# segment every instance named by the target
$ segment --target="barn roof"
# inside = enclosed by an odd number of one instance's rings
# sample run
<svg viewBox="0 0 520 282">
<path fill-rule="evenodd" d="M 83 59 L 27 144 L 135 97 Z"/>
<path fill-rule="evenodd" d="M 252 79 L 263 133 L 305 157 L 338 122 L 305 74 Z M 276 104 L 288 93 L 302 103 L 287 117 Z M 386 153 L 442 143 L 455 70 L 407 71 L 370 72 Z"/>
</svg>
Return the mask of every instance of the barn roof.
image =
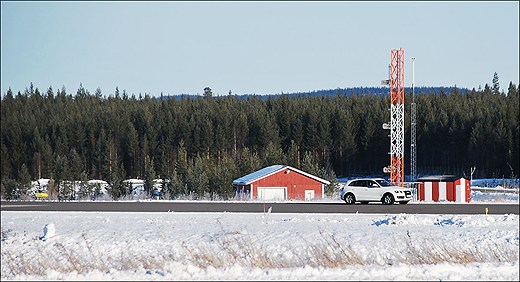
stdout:
<svg viewBox="0 0 520 282">
<path fill-rule="evenodd" d="M 234 180 L 232 184 L 237 185 L 247 185 L 258 180 L 273 174 L 282 170 L 287 169 L 297 172 L 308 177 L 325 184 L 330 184 L 330 182 L 326 180 L 297 169 L 287 165 L 273 165 L 266 167 Z"/>
<path fill-rule="evenodd" d="M 454 175 L 433 175 L 429 176 L 425 176 L 418 179 L 416 180 L 419 181 L 426 181 L 435 182 L 439 181 L 439 182 L 443 181 L 451 182 L 465 177 L 458 176 Z"/>
</svg>

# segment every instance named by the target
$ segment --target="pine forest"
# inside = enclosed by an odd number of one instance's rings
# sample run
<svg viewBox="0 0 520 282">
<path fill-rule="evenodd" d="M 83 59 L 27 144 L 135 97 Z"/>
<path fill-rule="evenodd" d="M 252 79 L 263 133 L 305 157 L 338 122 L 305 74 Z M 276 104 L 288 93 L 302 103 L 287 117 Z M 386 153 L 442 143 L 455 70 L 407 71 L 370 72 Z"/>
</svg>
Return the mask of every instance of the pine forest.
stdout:
<svg viewBox="0 0 520 282">
<path fill-rule="evenodd" d="M 15 188 L 26 194 L 31 182 L 40 178 L 51 178 L 57 188 L 62 181 L 97 179 L 106 180 L 111 185 L 110 193 L 113 199 L 121 199 L 130 192 L 122 184 L 123 179 L 136 178 L 145 179 L 145 187 L 149 193 L 152 179 L 168 179 L 166 190 L 169 199 L 188 194 L 200 197 L 207 195 L 213 198 L 231 199 L 235 195 L 231 181 L 263 167 L 275 164 L 286 164 L 334 182 L 337 177 L 370 176 L 387 177 L 382 169 L 389 164 L 389 132 L 381 126 L 390 120 L 388 95 L 376 95 L 370 92 L 351 94 L 338 89 L 332 96 L 293 96 L 285 94 L 265 98 L 255 95 L 240 97 L 234 95 L 214 96 L 209 92 L 202 96 L 175 98 L 130 95 L 116 88 L 115 93 L 105 94 L 98 89 L 92 93 L 80 86 L 76 93 L 69 93 L 63 88 L 55 92 L 51 87 L 43 92 L 31 85 L 23 92 L 14 93 L 9 89 L 3 96 L 1 102 L 1 180 L 3 197 L 8 199 Z M 417 176 L 435 174 L 453 174 L 469 177 L 471 167 L 477 167 L 474 177 L 517 178 L 519 171 L 519 96 L 517 86 L 511 82 L 506 93 L 486 85 L 483 89 L 464 90 L 454 87 L 439 93 L 416 91 L 414 97 L 417 108 Z M 407 91 L 405 101 L 405 172 L 409 174 L 410 114 L 411 93 Z M 71 193 L 55 189 L 54 194 Z M 329 193 L 334 189 L 332 184 Z"/>
</svg>

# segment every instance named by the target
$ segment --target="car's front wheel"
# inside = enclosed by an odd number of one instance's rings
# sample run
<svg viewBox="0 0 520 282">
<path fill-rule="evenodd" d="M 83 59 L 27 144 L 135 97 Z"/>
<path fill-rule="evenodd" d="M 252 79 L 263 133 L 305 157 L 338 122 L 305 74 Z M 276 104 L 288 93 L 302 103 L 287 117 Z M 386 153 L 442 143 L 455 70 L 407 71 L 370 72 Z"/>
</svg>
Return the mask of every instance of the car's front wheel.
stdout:
<svg viewBox="0 0 520 282">
<path fill-rule="evenodd" d="M 392 205 L 394 202 L 394 198 L 392 194 L 388 193 L 384 195 L 382 199 L 382 203 L 386 205 Z"/>
<path fill-rule="evenodd" d="M 351 193 L 349 193 L 345 195 L 344 200 L 346 204 L 351 205 L 355 203 L 355 196 Z"/>
</svg>

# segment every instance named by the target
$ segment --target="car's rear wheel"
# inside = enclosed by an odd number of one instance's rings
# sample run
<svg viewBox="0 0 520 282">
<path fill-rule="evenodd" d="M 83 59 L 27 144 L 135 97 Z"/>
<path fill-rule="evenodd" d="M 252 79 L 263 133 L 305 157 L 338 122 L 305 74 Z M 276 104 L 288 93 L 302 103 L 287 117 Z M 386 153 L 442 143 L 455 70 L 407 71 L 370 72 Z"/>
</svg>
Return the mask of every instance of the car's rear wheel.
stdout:
<svg viewBox="0 0 520 282">
<path fill-rule="evenodd" d="M 382 203 L 386 205 L 392 205 L 394 202 L 395 201 L 393 195 L 389 193 L 388 193 L 384 195 L 382 199 Z"/>
<path fill-rule="evenodd" d="M 404 205 L 405 204 L 406 204 L 410 201 L 400 201 L 399 203 Z"/>
<path fill-rule="evenodd" d="M 346 204 L 351 205 L 355 203 L 355 196 L 351 193 L 349 193 L 345 195 L 344 200 Z"/>
</svg>

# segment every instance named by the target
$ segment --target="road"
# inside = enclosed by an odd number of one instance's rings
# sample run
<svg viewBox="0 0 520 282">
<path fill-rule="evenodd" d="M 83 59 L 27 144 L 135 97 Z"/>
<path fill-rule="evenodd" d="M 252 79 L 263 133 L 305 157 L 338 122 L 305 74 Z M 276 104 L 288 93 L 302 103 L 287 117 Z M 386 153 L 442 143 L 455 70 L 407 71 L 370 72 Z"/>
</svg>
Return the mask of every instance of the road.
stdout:
<svg viewBox="0 0 520 282">
<path fill-rule="evenodd" d="M 364 205 L 359 204 L 353 205 L 347 205 L 341 201 L 335 202 L 299 202 L 295 203 L 265 202 L 209 202 L 205 201 L 197 202 L 142 201 L 138 202 L 64 202 L 42 201 L 1 201 L 1 211 L 66 211 L 89 212 L 252 212 L 261 213 L 266 212 L 271 208 L 271 213 L 348 213 L 393 214 L 403 213 L 410 214 L 485 214 L 485 209 L 488 208 L 488 214 L 519 214 L 519 204 L 426 204 L 425 203 L 402 205 L 397 204 L 388 206 L 377 203 Z"/>
</svg>

